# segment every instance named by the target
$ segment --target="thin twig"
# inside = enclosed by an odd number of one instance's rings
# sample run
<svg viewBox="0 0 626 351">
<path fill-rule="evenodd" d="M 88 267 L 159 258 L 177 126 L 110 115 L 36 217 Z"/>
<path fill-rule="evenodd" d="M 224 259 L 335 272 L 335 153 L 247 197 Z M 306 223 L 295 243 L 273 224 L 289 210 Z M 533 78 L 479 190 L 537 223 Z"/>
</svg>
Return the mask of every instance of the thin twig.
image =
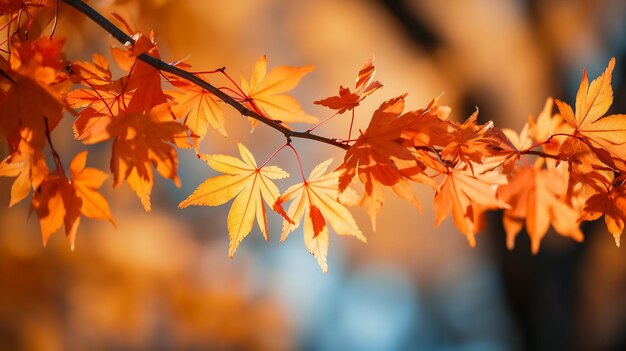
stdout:
<svg viewBox="0 0 626 351">
<path fill-rule="evenodd" d="M 549 154 L 547 154 L 541 151 L 531 150 L 524 150 L 519 153 L 523 155 L 526 154 L 539 156 L 545 158 L 549 158 L 557 160 L 558 160 L 562 159 L 557 155 Z"/>
<path fill-rule="evenodd" d="M 45 133 L 48 143 L 50 149 L 55 163 L 55 167 L 57 172 L 65 179 L 67 179 L 67 177 L 59 155 L 55 148 L 54 147 L 51 138 L 48 120 L 48 118 L 44 116 L 44 121 Z"/>
</svg>

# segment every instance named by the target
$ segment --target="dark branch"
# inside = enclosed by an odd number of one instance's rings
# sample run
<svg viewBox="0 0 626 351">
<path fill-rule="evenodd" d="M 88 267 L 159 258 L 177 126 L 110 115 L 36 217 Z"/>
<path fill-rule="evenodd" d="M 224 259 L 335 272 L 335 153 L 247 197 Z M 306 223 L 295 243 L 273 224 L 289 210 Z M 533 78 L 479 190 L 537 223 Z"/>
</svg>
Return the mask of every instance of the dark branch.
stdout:
<svg viewBox="0 0 626 351">
<path fill-rule="evenodd" d="M 520 153 L 520 154 L 524 154 L 533 155 L 539 156 L 545 158 L 549 158 L 557 160 L 558 160 L 562 159 L 557 155 L 547 154 L 541 151 L 533 150 L 525 150 L 521 152 Z"/>
<path fill-rule="evenodd" d="M 226 103 L 234 108 L 242 115 L 255 119 L 268 126 L 281 132 L 287 139 L 294 138 L 308 139 L 328 144 L 347 150 L 351 146 L 331 138 L 328 138 L 307 132 L 301 132 L 293 131 L 282 124 L 274 120 L 261 115 L 249 109 L 227 94 L 206 81 L 197 77 L 192 73 L 181 69 L 144 53 L 137 57 L 138 59 L 162 71 L 170 73 L 186 80 L 200 87 L 213 94 Z M 133 44 L 134 40 L 102 15 L 91 7 L 81 0 L 61 0 L 76 9 L 88 17 L 109 33 L 117 40 L 123 44 L 129 43 Z"/>
</svg>

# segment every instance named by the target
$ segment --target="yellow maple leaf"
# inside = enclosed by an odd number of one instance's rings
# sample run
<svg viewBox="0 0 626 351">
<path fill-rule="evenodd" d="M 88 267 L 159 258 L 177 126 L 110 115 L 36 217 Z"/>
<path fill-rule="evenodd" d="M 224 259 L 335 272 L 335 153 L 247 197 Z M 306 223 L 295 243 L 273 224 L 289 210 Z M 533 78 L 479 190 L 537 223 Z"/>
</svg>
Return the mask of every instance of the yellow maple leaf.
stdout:
<svg viewBox="0 0 626 351">
<path fill-rule="evenodd" d="M 184 116 L 184 123 L 197 139 L 197 144 L 203 139 L 208 129 L 209 125 L 224 136 L 228 136 L 225 127 L 225 121 L 224 110 L 219 99 L 216 96 L 197 85 L 176 77 L 168 81 L 179 90 L 166 92 L 174 100 L 175 104 L 172 109 L 175 115 L 179 118 Z M 206 79 L 201 74 L 201 78 Z"/>
<path fill-rule="evenodd" d="M 300 67 L 282 66 L 274 68 L 267 74 L 267 60 L 266 56 L 262 56 L 255 64 L 250 82 L 241 77 L 241 88 L 250 101 L 246 103 L 247 107 L 271 119 L 283 122 L 301 122 L 314 124 L 318 122 L 317 118 L 306 113 L 296 99 L 283 93 L 292 89 L 297 85 L 304 75 L 309 73 L 314 69 L 311 65 Z M 258 122 L 255 120 L 250 120 L 254 128 Z"/>
<path fill-rule="evenodd" d="M 367 242 L 351 214 L 344 205 L 338 201 L 339 192 L 338 183 L 340 172 L 336 171 L 324 174 L 333 159 L 331 158 L 316 166 L 305 182 L 293 185 L 285 191 L 278 199 L 273 207 L 285 217 L 281 238 L 282 242 L 288 237 L 289 233 L 299 227 L 304 216 L 304 241 L 309 252 L 315 256 L 323 272 L 327 272 L 328 268 L 326 256 L 329 242 L 328 223 L 337 234 L 357 237 L 360 241 Z M 282 211 L 281 204 L 293 199 L 286 213 Z M 349 194 L 350 189 L 345 189 L 344 194 Z"/>
<path fill-rule="evenodd" d="M 270 179 L 282 179 L 288 177 L 288 173 L 275 166 L 266 166 L 258 167 L 253 155 L 242 143 L 238 144 L 241 159 L 227 155 L 199 155 L 213 169 L 224 174 L 209 178 L 203 183 L 186 199 L 179 204 L 179 208 L 184 208 L 191 205 L 210 206 L 220 206 L 235 197 L 227 218 L 230 239 L 229 256 L 232 257 L 240 243 L 251 232 L 256 217 L 260 229 L 266 240 L 268 239 L 267 228 L 266 209 L 263 201 L 271 207 L 276 201 L 279 196 L 279 189 Z"/>
</svg>

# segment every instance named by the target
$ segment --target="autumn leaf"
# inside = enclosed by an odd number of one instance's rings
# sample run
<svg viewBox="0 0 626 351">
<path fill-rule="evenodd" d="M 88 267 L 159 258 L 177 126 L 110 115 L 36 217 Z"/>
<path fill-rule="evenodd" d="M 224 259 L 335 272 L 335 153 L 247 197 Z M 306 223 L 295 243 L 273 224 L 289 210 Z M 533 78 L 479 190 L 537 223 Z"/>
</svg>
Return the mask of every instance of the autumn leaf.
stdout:
<svg viewBox="0 0 626 351">
<path fill-rule="evenodd" d="M 178 158 L 174 146 L 183 147 L 190 147 L 186 133 L 187 128 L 174 120 L 168 104 L 160 104 L 146 113 L 131 113 L 115 117 L 102 136 L 97 136 L 98 139 L 114 138 L 111 162 L 111 170 L 114 176 L 114 187 L 118 186 L 125 179 L 140 199 L 146 211 L 151 211 L 150 197 L 154 181 L 153 165 L 161 176 L 172 180 L 179 187 L 180 181 L 177 174 Z"/>
<path fill-rule="evenodd" d="M 271 119 L 279 121 L 283 123 L 300 122 L 313 124 L 318 122 L 317 118 L 304 112 L 298 101 L 294 98 L 283 93 L 295 88 L 302 78 L 313 70 L 313 66 L 294 67 L 288 66 L 282 66 L 274 68 L 267 73 L 267 60 L 266 56 L 262 56 L 255 64 L 250 81 L 241 77 L 241 87 L 246 96 L 250 101 L 246 102 L 246 106 L 250 109 L 258 113 Z M 251 120 L 254 128 L 259 121 Z"/>
<path fill-rule="evenodd" d="M 519 134 L 515 131 L 511 129 L 505 128 L 500 131 L 506 138 L 509 142 L 508 144 L 502 144 L 502 148 L 495 157 L 502 159 L 502 168 L 504 174 L 509 174 L 514 171 L 517 162 L 522 156 L 521 152 L 527 148 L 532 146 L 532 141 L 529 135 L 529 124 L 526 123 Z"/>
<path fill-rule="evenodd" d="M 432 99 L 425 109 L 416 111 L 416 118 L 408 125 L 403 129 L 401 137 L 407 140 L 411 146 L 420 147 L 446 146 L 452 141 L 454 137 L 452 133 L 454 126 L 452 122 L 448 120 L 451 110 L 449 106 L 439 106 L 439 97 Z"/>
<path fill-rule="evenodd" d="M 568 203 L 566 195 L 568 186 L 568 178 L 567 171 L 561 167 L 550 166 L 542 169 L 544 163 L 542 159 L 538 159 L 534 166 L 520 168 L 514 173 L 510 175 L 508 184 L 500 186 L 498 190 L 498 196 L 504 201 L 509 204 L 510 208 L 504 211 L 503 223 L 507 236 L 507 245 L 509 249 L 513 249 L 516 235 L 525 226 L 531 241 L 531 250 L 534 254 L 538 253 L 541 241 L 551 225 L 561 235 L 572 238 L 577 241 L 582 241 L 583 235 L 577 222 L 580 213 Z"/>
<path fill-rule="evenodd" d="M 174 113 L 178 117 L 185 117 L 184 123 L 189 129 L 195 138 L 196 146 L 204 137 L 209 126 L 215 129 L 224 136 L 227 136 L 225 125 L 225 118 L 222 103 L 216 96 L 195 84 L 189 82 L 176 77 L 168 80 L 178 91 L 167 91 L 167 93 L 173 100 L 174 104 L 172 108 Z M 200 75 L 199 78 L 206 79 L 206 77 Z"/>
<path fill-rule="evenodd" d="M 265 203 L 272 208 L 279 196 L 279 190 L 271 180 L 287 178 L 289 174 L 276 166 L 263 166 L 259 168 L 252 154 L 242 143 L 238 144 L 241 159 L 226 155 L 199 155 L 214 170 L 225 174 L 210 178 L 203 183 L 186 199 L 179 204 L 179 208 L 184 208 L 191 205 L 202 206 L 219 206 L 235 198 L 228 214 L 228 230 L 230 238 L 229 255 L 232 258 L 241 241 L 251 232 L 256 217 L 260 230 L 267 241 L 268 235 Z"/>
<path fill-rule="evenodd" d="M 67 100 L 71 107 L 82 109 L 74 123 L 74 135 L 76 139 L 81 140 L 86 144 L 93 144 L 106 140 L 104 131 L 109 127 L 114 117 L 123 113 L 127 110 L 127 105 L 133 94 L 125 90 L 126 88 L 124 79 L 113 80 L 108 61 L 102 55 L 93 54 L 93 63 L 87 62 L 76 62 L 72 64 L 70 76 L 75 81 L 89 87 L 76 89 L 68 93 Z"/>
<path fill-rule="evenodd" d="M 80 211 L 85 217 L 102 220 L 107 220 L 116 226 L 111 214 L 109 205 L 106 199 L 97 191 L 108 177 L 108 174 L 98 169 L 86 167 L 87 155 L 87 151 L 83 151 L 74 157 L 70 165 L 72 184 L 80 201 Z"/>
<path fill-rule="evenodd" d="M 52 16 L 46 14 L 45 8 L 51 8 L 56 5 L 54 0 L 3 0 L 0 3 L 0 16 L 8 15 L 2 22 L 12 33 L 28 33 L 29 38 L 37 38 L 41 33 L 39 32 L 49 24 L 52 20 Z M 16 28 L 10 25 L 15 22 Z"/>
<path fill-rule="evenodd" d="M 545 103 L 544 107 L 535 120 L 531 114 L 528 121 L 528 136 L 531 137 L 535 144 L 541 144 L 541 149 L 550 154 L 556 155 L 564 138 L 561 136 L 555 136 L 555 134 L 569 134 L 572 132 L 572 128 L 566 123 L 561 115 L 553 112 L 554 99 L 548 98 Z"/>
<path fill-rule="evenodd" d="M 112 48 L 111 53 L 118 66 L 129 73 L 124 82 L 124 91 L 129 91 L 134 90 L 132 97 L 128 103 L 128 112 L 135 113 L 141 113 L 149 110 L 156 106 L 167 102 L 167 98 L 162 88 L 160 70 L 138 59 L 141 54 L 145 54 L 156 58 L 160 58 L 160 56 L 156 42 L 154 32 L 151 32 L 149 38 L 139 32 L 133 35 L 134 44 L 128 50 L 119 48 Z"/>
<path fill-rule="evenodd" d="M 356 91 L 352 92 L 349 88 L 339 87 L 339 95 L 316 101 L 313 103 L 327 107 L 331 109 L 338 110 L 337 114 L 342 114 L 348 110 L 351 110 L 358 106 L 361 101 L 366 97 L 383 86 L 379 81 L 372 81 L 375 73 L 375 68 L 373 64 L 373 57 L 370 57 L 360 70 L 357 77 L 354 90 Z"/>
<path fill-rule="evenodd" d="M 38 216 L 42 234 L 43 245 L 46 246 L 50 236 L 56 232 L 64 223 L 65 226 L 65 233 L 69 240 L 73 250 L 77 230 L 80 222 L 80 200 L 77 196 L 69 180 L 63 175 L 58 172 L 55 172 L 46 177 L 33 197 L 31 206 Z"/>
<path fill-rule="evenodd" d="M 498 129 L 494 127 L 494 123 L 490 121 L 482 125 L 477 124 L 478 113 L 478 109 L 462 124 L 452 123 L 451 141 L 446 145 L 440 153 L 442 158 L 454 163 L 461 161 L 468 165 L 471 169 L 474 163 L 479 164 L 486 158 L 499 155 L 503 149 L 514 150 L 515 148 L 504 134 Z"/>
<path fill-rule="evenodd" d="M 589 84 L 587 74 L 585 70 L 576 98 L 575 113 L 569 104 L 556 99 L 557 107 L 566 122 L 574 129 L 571 137 L 567 138 L 560 148 L 559 153 L 565 158 L 571 159 L 584 154 L 588 151 L 592 152 L 606 164 L 613 167 L 616 162 L 623 167 L 623 161 L 626 157 L 626 115 L 620 114 L 603 117 L 613 102 L 613 93 L 611 85 L 611 79 L 616 60 L 612 58 L 603 74 Z"/>
<path fill-rule="evenodd" d="M 2 87 L 4 91 L 3 102 L 0 106 L 0 133 L 5 135 L 16 147 L 21 139 L 25 139 L 32 147 L 42 148 L 45 142 L 45 129 L 54 130 L 63 116 L 64 110 L 74 112 L 65 101 L 63 96 L 71 84 L 64 73 L 58 71 L 63 65 L 65 61 L 61 49 L 64 43 L 64 39 L 56 38 L 40 38 L 33 42 L 14 41 L 11 46 L 10 63 L 0 56 L 0 67 L 4 73 Z"/>
<path fill-rule="evenodd" d="M 11 207 L 27 197 L 30 191 L 30 188 L 37 189 L 48 173 L 48 169 L 43 156 L 38 149 L 32 149 L 26 141 L 22 140 L 19 144 L 18 150 L 3 160 L 0 164 L 0 176 L 16 177 L 11 190 L 11 198 L 9 207 Z"/>
<path fill-rule="evenodd" d="M 21 11 L 25 11 L 30 8 L 34 8 L 42 6 L 50 6 L 49 1 L 40 1 L 18 0 L 3 0 L 0 4 L 0 15 L 12 14 L 16 14 Z"/>
<path fill-rule="evenodd" d="M 579 220 L 590 221 L 595 220 L 604 214 L 605 223 L 609 232 L 613 235 L 616 245 L 620 247 L 620 240 L 626 218 L 626 194 L 623 186 L 616 186 L 616 184 L 623 182 L 624 178 L 623 176 L 613 180 L 613 175 L 610 173 L 603 175 L 596 173 L 599 176 L 593 177 L 600 186 L 595 187 L 596 193 L 589 197 L 586 201 Z"/>
<path fill-rule="evenodd" d="M 110 213 L 108 202 L 97 190 L 108 176 L 99 170 L 85 167 L 87 155 L 87 151 L 83 151 L 73 159 L 70 166 L 72 178 L 68 179 L 61 169 L 50 174 L 45 178 L 33 196 L 31 207 L 38 215 L 42 234 L 43 244 L 46 245 L 51 235 L 55 233 L 63 224 L 72 249 L 74 249 L 77 230 L 80 222 L 80 213 L 89 218 L 108 220 L 115 225 Z"/>
<path fill-rule="evenodd" d="M 354 236 L 363 242 L 367 241 L 358 227 L 350 212 L 338 200 L 339 195 L 338 180 L 340 173 L 336 171 L 324 174 L 333 160 L 329 159 L 321 163 L 313 169 L 306 181 L 289 187 L 276 201 L 274 208 L 285 217 L 281 238 L 281 242 L 285 240 L 291 232 L 299 227 L 304 216 L 304 241 L 309 252 L 315 256 L 324 273 L 328 271 L 327 258 L 328 244 L 329 240 L 328 223 L 337 234 L 343 235 Z M 293 199 L 286 213 L 282 209 L 281 204 Z"/>
<path fill-rule="evenodd" d="M 469 166 L 465 166 L 461 163 L 457 167 L 449 169 L 435 194 L 434 200 L 435 226 L 439 225 L 452 210 L 453 219 L 456 226 L 466 236 L 471 248 L 476 246 L 475 235 L 481 228 L 481 220 L 483 211 L 489 209 L 510 208 L 507 204 L 495 196 L 494 186 L 506 184 L 506 176 L 494 171 L 481 172 L 480 165 L 473 166 L 473 172 Z"/>
<path fill-rule="evenodd" d="M 417 119 L 418 115 L 414 110 L 403 114 L 405 94 L 385 102 L 375 111 L 368 127 L 359 137 L 346 153 L 343 164 L 338 169 L 341 173 L 339 177 L 339 190 L 344 191 L 357 174 L 360 181 L 366 187 L 360 204 L 365 207 L 374 228 L 376 228 L 376 217 L 384 202 L 383 192 L 384 186 L 391 187 L 398 197 L 408 201 L 417 208 L 422 208 L 413 194 L 411 185 L 407 180 L 398 165 L 402 165 L 406 168 L 413 166 L 418 166 L 416 158 L 412 151 L 404 145 L 400 137 L 404 130 L 410 127 Z"/>
</svg>

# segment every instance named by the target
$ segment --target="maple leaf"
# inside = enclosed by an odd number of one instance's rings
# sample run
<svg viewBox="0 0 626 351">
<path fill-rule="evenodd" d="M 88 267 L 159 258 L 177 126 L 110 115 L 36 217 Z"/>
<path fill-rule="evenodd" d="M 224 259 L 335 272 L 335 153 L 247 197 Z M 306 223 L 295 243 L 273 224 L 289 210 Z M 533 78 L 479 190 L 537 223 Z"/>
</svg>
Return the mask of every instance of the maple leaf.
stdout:
<svg viewBox="0 0 626 351">
<path fill-rule="evenodd" d="M 0 3 L 0 15 L 13 14 L 22 11 L 26 10 L 28 7 L 35 6 L 35 2 L 26 0 L 2 0 Z"/>
<path fill-rule="evenodd" d="M 475 235 L 481 228 L 482 212 L 487 209 L 509 208 L 509 205 L 495 196 L 494 186 L 506 184 L 506 176 L 494 171 L 481 172 L 481 165 L 475 165 L 472 169 L 460 162 L 455 168 L 449 168 L 435 194 L 434 200 L 435 222 L 436 228 L 446 218 L 451 210 L 456 227 L 466 236 L 471 248 L 476 246 Z"/>
<path fill-rule="evenodd" d="M 358 173 L 359 180 L 366 186 L 361 202 L 368 213 L 374 230 L 376 226 L 375 219 L 383 204 L 383 186 L 390 186 L 399 197 L 408 201 L 416 207 L 421 208 L 413 194 L 411 184 L 405 179 L 401 169 L 397 167 L 398 163 L 407 169 L 408 164 L 417 165 L 416 157 L 403 143 L 400 137 L 403 131 L 416 121 L 417 112 L 411 111 L 403 114 L 405 94 L 385 102 L 375 111 L 368 127 L 359 137 L 346 153 L 343 164 L 339 166 L 340 173 L 339 180 L 339 191 L 344 191 Z"/>
<path fill-rule="evenodd" d="M 546 152 L 554 155 L 558 154 L 558 151 L 563 140 L 563 136 L 555 136 L 555 134 L 569 134 L 572 132 L 572 128 L 566 123 L 560 114 L 553 114 L 554 99 L 548 98 L 545 103 L 544 107 L 535 120 L 531 114 L 528 120 L 528 134 L 536 144 L 541 144 L 542 149 Z"/>
<path fill-rule="evenodd" d="M 574 129 L 571 137 L 567 138 L 560 147 L 559 153 L 570 161 L 574 158 L 586 159 L 583 155 L 589 151 L 592 152 L 606 164 L 614 167 L 616 162 L 623 167 L 623 161 L 626 157 L 626 115 L 620 114 L 603 117 L 613 102 L 613 93 L 611 85 L 611 78 L 616 59 L 612 58 L 603 74 L 590 84 L 585 70 L 576 97 L 575 114 L 570 105 L 559 100 L 555 101 L 560 112 L 565 121 Z"/>
<path fill-rule="evenodd" d="M 111 214 L 109 205 L 107 201 L 101 193 L 97 191 L 108 177 L 108 174 L 98 169 L 86 167 L 87 157 L 87 151 L 85 150 L 76 155 L 70 164 L 70 168 L 72 183 L 77 195 L 81 202 L 80 207 L 80 213 L 89 218 L 103 220 L 107 220 L 116 226 Z"/>
<path fill-rule="evenodd" d="M 267 59 L 264 54 L 255 64 L 250 81 L 241 77 L 241 87 L 246 96 L 251 101 L 244 103 L 248 108 L 259 113 L 264 116 L 282 123 L 301 122 L 314 124 L 318 122 L 317 118 L 304 112 L 302 108 L 296 99 L 283 93 L 293 89 L 306 74 L 310 73 L 314 69 L 311 65 L 300 67 L 282 66 L 273 68 L 267 75 Z M 259 123 L 255 120 L 251 120 L 253 128 Z"/>
<path fill-rule="evenodd" d="M 5 158 L 0 164 L 0 176 L 16 177 L 11 190 L 11 197 L 9 207 L 11 207 L 27 197 L 30 191 L 30 188 L 37 189 L 48 173 L 48 169 L 46 165 L 45 160 L 40 150 L 31 148 L 25 140 L 20 141 L 17 151 Z"/>
<path fill-rule="evenodd" d="M 416 118 L 410 125 L 403 129 L 401 136 L 406 139 L 413 147 L 418 147 L 446 146 L 452 141 L 454 137 L 452 133 L 454 126 L 448 119 L 451 110 L 448 106 L 439 106 L 439 97 L 432 99 L 425 109 L 416 111 Z"/>
<path fill-rule="evenodd" d="M 348 110 L 351 110 L 358 106 L 361 101 L 366 97 L 383 86 L 380 82 L 372 80 L 375 73 L 375 68 L 373 64 L 373 57 L 370 57 L 360 70 L 356 79 L 355 88 L 355 92 L 351 92 L 349 88 L 339 87 L 339 95 L 316 101 L 313 103 L 327 107 L 331 109 L 338 110 L 338 114 L 342 114 Z"/>
<path fill-rule="evenodd" d="M 86 167 L 87 151 L 82 151 L 72 161 L 70 167 L 72 179 L 68 179 L 62 171 L 57 171 L 48 175 L 42 182 L 33 196 L 31 207 L 38 215 L 42 234 L 43 245 L 46 245 L 50 236 L 64 224 L 66 235 L 70 241 L 71 249 L 74 249 L 77 230 L 80 222 L 80 213 L 89 218 L 102 219 L 108 220 L 115 225 L 110 213 L 108 202 L 97 190 L 107 177 L 105 173 L 96 169 Z"/>
<path fill-rule="evenodd" d="M 196 147 L 206 134 L 209 125 L 224 136 L 227 136 L 225 124 L 224 110 L 219 99 L 216 96 L 197 85 L 177 77 L 173 77 L 168 81 L 179 91 L 168 91 L 167 94 L 176 102 L 172 108 L 174 113 L 178 117 L 185 116 L 184 123 L 196 138 Z M 201 74 L 199 78 L 206 79 Z"/>
<path fill-rule="evenodd" d="M 67 102 L 74 108 L 82 108 L 74 124 L 74 135 L 76 139 L 81 140 L 86 144 L 93 144 L 106 140 L 101 138 L 106 135 L 105 130 L 109 127 L 113 117 L 121 114 L 127 110 L 126 104 L 131 98 L 132 94 L 126 91 L 124 79 L 113 80 L 108 61 L 102 55 L 93 54 L 93 64 L 89 62 L 76 62 L 72 64 L 70 76 L 73 80 L 89 87 L 76 89 L 68 93 Z"/>
<path fill-rule="evenodd" d="M 50 236 L 56 232 L 64 223 L 65 227 L 65 233 L 73 250 L 77 230 L 80 222 L 80 200 L 77 196 L 69 180 L 59 172 L 55 172 L 50 174 L 45 178 L 36 192 L 32 199 L 31 206 L 38 216 L 42 234 L 43 245 L 46 246 Z"/>
<path fill-rule="evenodd" d="M 52 17 L 41 10 L 47 7 L 53 7 L 56 1 L 50 0 L 2 0 L 0 3 L 0 16 L 9 15 L 3 19 L 4 28 L 9 28 L 12 36 L 18 33 L 26 33 L 29 38 L 36 38 L 41 34 L 40 31 L 44 28 L 52 21 Z M 14 21 L 17 27 L 13 28 L 11 25 Z M 20 20 L 24 18 L 28 20 Z"/>
<path fill-rule="evenodd" d="M 441 157 L 446 160 L 453 162 L 461 161 L 473 168 L 473 162 L 478 164 L 483 163 L 483 159 L 489 157 L 498 155 L 502 149 L 516 149 L 504 134 L 498 129 L 494 127 L 494 123 L 490 121 L 482 125 L 477 125 L 478 109 L 462 124 L 452 123 L 451 139 L 441 152 Z"/>
<path fill-rule="evenodd" d="M 624 223 L 626 220 L 626 193 L 623 186 L 616 186 L 617 183 L 623 182 L 624 176 L 613 179 L 613 174 L 609 173 L 602 175 L 594 171 L 594 177 L 589 177 L 599 185 L 594 187 L 596 193 L 589 197 L 586 201 L 579 220 L 589 221 L 597 219 L 604 214 L 605 223 L 609 232 L 614 236 L 615 242 L 618 247 L 620 246 L 620 240 L 624 227 Z"/>
<path fill-rule="evenodd" d="M 504 160 L 502 162 L 503 174 L 509 174 L 514 171 L 517 161 L 522 157 L 521 151 L 528 147 L 532 146 L 531 143 L 531 139 L 529 135 L 529 124 L 526 123 L 519 134 L 514 130 L 505 128 L 500 131 L 510 143 L 506 144 L 502 144 L 502 148 L 494 158 L 499 158 Z"/>
<path fill-rule="evenodd" d="M 125 91 L 135 90 L 128 104 L 128 112 L 139 113 L 147 111 L 156 106 L 166 102 L 167 98 L 161 86 L 161 71 L 154 67 L 138 59 L 141 54 L 145 54 L 155 58 L 160 59 L 157 45 L 155 41 L 154 32 L 151 32 L 149 38 L 139 32 L 132 36 L 134 43 L 128 50 L 112 47 L 111 53 L 118 66 L 129 73 L 124 82 Z"/>
<path fill-rule="evenodd" d="M 178 159 L 174 146 L 183 147 L 190 147 L 186 134 L 187 128 L 174 120 L 168 104 L 164 103 L 153 108 L 146 113 L 130 113 L 115 117 L 102 136 L 96 137 L 103 140 L 114 137 L 111 165 L 111 170 L 114 176 L 114 187 L 118 186 L 125 179 L 140 199 L 146 211 L 151 211 L 150 197 L 154 181 L 152 164 L 163 178 L 172 179 L 176 186 L 181 186 L 177 173 Z"/>
<path fill-rule="evenodd" d="M 281 242 L 285 240 L 292 231 L 299 227 L 304 216 L 304 241 L 309 252 L 315 256 L 324 273 L 329 269 L 326 260 L 329 241 L 328 223 L 337 234 L 354 236 L 363 242 L 367 241 L 358 227 L 350 212 L 338 200 L 339 195 L 338 180 L 340 173 L 336 171 L 324 174 L 333 160 L 332 158 L 317 165 L 310 174 L 306 181 L 289 187 L 277 200 L 273 208 L 285 217 L 281 238 Z M 286 213 L 282 209 L 281 204 L 289 200 L 293 200 Z"/>
<path fill-rule="evenodd" d="M 271 208 L 279 196 L 279 190 L 272 180 L 287 178 L 289 174 L 276 166 L 268 166 L 258 167 L 253 155 L 243 144 L 239 143 L 238 146 L 241 159 L 231 156 L 218 154 L 214 155 L 199 155 L 214 170 L 225 174 L 210 178 L 204 182 L 186 199 L 179 204 L 179 208 L 184 208 L 191 205 L 204 206 L 219 206 L 235 198 L 229 212 L 227 221 L 230 240 L 228 255 L 232 258 L 240 242 L 251 232 L 256 217 L 260 230 L 267 241 L 268 235 L 265 203 Z"/>
<path fill-rule="evenodd" d="M 534 166 L 521 168 L 509 176 L 508 184 L 500 186 L 498 190 L 498 196 L 511 206 L 504 211 L 503 223 L 507 236 L 507 245 L 511 250 L 514 246 L 515 237 L 525 225 L 531 241 L 531 250 L 534 254 L 538 253 L 541 241 L 546 234 L 551 224 L 558 233 L 564 236 L 572 238 L 577 241 L 582 241 L 583 235 L 577 222 L 580 212 L 567 202 L 568 175 L 566 170 L 561 167 L 552 166 L 542 169 L 543 159 L 538 159 Z"/>
<path fill-rule="evenodd" d="M 64 73 L 57 71 L 63 65 L 64 60 L 61 50 L 65 39 L 55 38 L 40 38 L 33 42 L 14 41 L 11 46 L 10 63 L 0 56 L 0 68 L 4 73 L 2 87 L 4 91 L 3 102 L 0 106 L 0 132 L 8 138 L 11 144 L 17 146 L 20 140 L 24 139 L 34 147 L 42 148 L 45 142 L 45 132 L 46 126 L 51 131 L 56 127 L 62 118 L 64 109 L 74 113 L 64 100 L 63 95 L 71 84 Z"/>
</svg>

